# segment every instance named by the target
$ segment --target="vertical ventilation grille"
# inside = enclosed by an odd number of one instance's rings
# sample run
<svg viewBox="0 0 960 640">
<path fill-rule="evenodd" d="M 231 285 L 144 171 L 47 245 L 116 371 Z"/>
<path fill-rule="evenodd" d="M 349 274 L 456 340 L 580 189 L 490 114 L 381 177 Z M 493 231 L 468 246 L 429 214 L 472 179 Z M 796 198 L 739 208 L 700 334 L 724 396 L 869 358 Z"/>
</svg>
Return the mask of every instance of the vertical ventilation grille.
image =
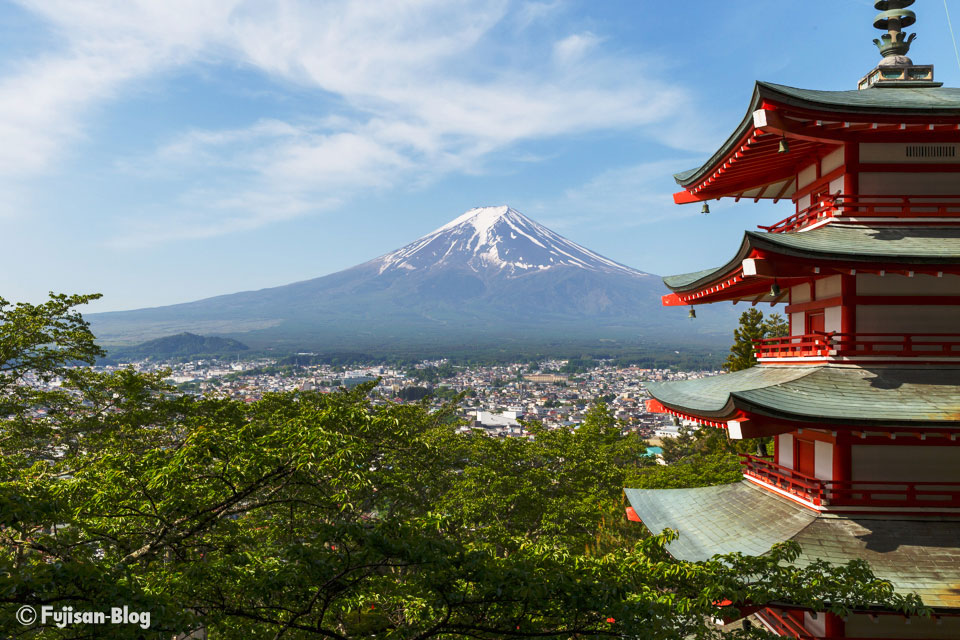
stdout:
<svg viewBox="0 0 960 640">
<path fill-rule="evenodd" d="M 957 158 L 957 145 L 906 145 L 906 158 Z"/>
</svg>

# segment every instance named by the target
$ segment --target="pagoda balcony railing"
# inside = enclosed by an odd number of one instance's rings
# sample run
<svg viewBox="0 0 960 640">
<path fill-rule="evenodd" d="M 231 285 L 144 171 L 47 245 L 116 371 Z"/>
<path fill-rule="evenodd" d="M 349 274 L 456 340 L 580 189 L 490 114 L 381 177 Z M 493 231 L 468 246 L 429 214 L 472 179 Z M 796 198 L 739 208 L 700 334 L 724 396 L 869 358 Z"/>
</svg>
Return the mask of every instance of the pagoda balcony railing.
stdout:
<svg viewBox="0 0 960 640">
<path fill-rule="evenodd" d="M 750 477 L 804 499 L 818 506 L 822 504 L 825 498 L 825 487 L 823 481 L 777 464 L 770 458 L 744 454 L 739 454 L 743 474 Z"/>
<path fill-rule="evenodd" d="M 808 207 L 770 226 L 759 225 L 759 229 L 774 233 L 796 231 L 821 221 L 833 218 L 894 218 L 912 220 L 928 218 L 960 218 L 960 195 L 914 196 L 882 196 L 866 195 L 862 196 L 838 194 L 821 196 Z"/>
<path fill-rule="evenodd" d="M 807 334 L 767 338 L 755 341 L 757 358 L 795 358 L 826 357 L 849 358 L 866 357 L 927 358 L 960 357 L 960 334 L 930 333 L 861 333 L 815 332 Z"/>
<path fill-rule="evenodd" d="M 842 507 L 847 506 L 889 508 L 960 508 L 960 482 L 938 481 L 845 481 L 823 480 L 803 474 L 774 462 L 771 458 L 740 454 L 743 474 L 818 506 L 829 507 Z"/>
</svg>

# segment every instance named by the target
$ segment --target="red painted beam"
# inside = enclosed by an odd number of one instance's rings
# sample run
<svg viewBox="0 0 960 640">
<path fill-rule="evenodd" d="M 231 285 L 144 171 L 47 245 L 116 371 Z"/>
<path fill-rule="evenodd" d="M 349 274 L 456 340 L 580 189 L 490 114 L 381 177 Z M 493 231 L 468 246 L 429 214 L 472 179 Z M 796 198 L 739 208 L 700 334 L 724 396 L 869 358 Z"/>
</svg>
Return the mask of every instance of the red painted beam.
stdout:
<svg viewBox="0 0 960 640">
<path fill-rule="evenodd" d="M 709 200 L 710 198 L 699 196 L 686 191 L 681 191 L 673 194 L 673 197 L 675 204 L 689 204 Z"/>
</svg>

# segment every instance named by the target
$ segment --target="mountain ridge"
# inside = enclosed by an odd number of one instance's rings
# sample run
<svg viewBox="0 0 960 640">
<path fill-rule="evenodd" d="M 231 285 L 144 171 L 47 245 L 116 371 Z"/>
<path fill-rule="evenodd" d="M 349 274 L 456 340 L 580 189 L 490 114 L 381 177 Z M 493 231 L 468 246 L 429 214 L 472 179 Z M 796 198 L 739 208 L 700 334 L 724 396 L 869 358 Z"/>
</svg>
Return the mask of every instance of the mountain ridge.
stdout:
<svg viewBox="0 0 960 640">
<path fill-rule="evenodd" d="M 713 341 L 720 335 L 729 336 L 731 315 L 719 313 L 715 322 L 703 313 L 696 324 L 678 322 L 687 315 L 683 309 L 660 307 L 663 285 L 656 276 L 613 261 L 556 233 L 508 206 L 475 208 L 398 249 L 335 273 L 276 287 L 235 293 L 175 305 L 90 315 L 94 330 L 105 344 L 126 344 L 185 331 L 231 337 L 255 347 L 392 349 L 397 343 L 463 344 L 572 339 L 657 340 L 668 338 L 674 344 L 690 338 Z"/>
</svg>

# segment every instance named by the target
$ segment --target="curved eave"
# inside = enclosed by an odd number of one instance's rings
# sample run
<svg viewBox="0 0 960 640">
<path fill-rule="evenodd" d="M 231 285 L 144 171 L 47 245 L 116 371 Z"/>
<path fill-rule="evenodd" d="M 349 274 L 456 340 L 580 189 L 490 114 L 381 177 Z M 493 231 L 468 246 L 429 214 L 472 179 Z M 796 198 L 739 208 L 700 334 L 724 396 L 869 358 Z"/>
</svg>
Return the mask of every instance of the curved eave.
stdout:
<svg viewBox="0 0 960 640">
<path fill-rule="evenodd" d="M 756 82 L 747 112 L 743 119 L 734 132 L 716 152 L 701 166 L 674 175 L 675 181 L 682 186 L 686 187 L 696 183 L 723 158 L 727 156 L 739 143 L 746 138 L 748 133 L 753 130 L 753 113 L 762 102 L 760 91 L 762 83 Z"/>
<path fill-rule="evenodd" d="M 879 263 L 891 265 L 951 265 L 960 264 L 960 228 L 929 227 L 925 228 L 881 227 L 828 225 L 811 231 L 788 233 L 770 233 L 746 231 L 744 244 L 758 251 L 763 251 L 794 258 L 849 263 Z M 856 233 L 874 235 L 868 240 L 872 247 L 865 243 L 840 249 L 831 249 L 811 241 L 823 236 Z M 926 252 L 894 251 L 896 242 L 909 239 L 929 241 L 934 250 Z"/>
<path fill-rule="evenodd" d="M 916 428 L 960 428 L 960 368 L 888 367 L 871 369 L 821 365 L 816 366 L 767 367 L 757 366 L 739 372 L 692 380 L 647 384 L 647 389 L 654 399 L 666 408 L 681 415 L 715 423 L 735 419 L 768 418 L 779 423 L 888 427 L 897 426 Z"/>
<path fill-rule="evenodd" d="M 700 167 L 675 174 L 675 181 L 688 190 L 674 195 L 675 201 L 679 204 L 729 196 L 777 199 L 790 196 L 795 189 L 791 171 L 815 149 L 827 143 L 791 138 L 791 153 L 783 157 L 771 150 L 779 145 L 780 134 L 762 135 L 755 125 L 753 113 L 762 108 L 784 109 L 813 114 L 818 118 L 844 120 L 851 117 L 862 117 L 875 122 L 894 122 L 900 119 L 924 118 L 924 122 L 955 123 L 960 119 L 960 89 L 938 88 L 873 88 L 860 91 L 828 91 L 806 90 L 763 82 L 757 82 L 745 117 L 724 144 Z M 728 162 L 732 170 L 722 175 Z M 762 171 L 756 171 L 758 163 Z"/>
<path fill-rule="evenodd" d="M 768 286 L 774 273 L 783 288 L 790 285 L 790 278 L 808 277 L 818 269 L 833 269 L 837 271 L 853 268 L 893 271 L 922 267 L 938 267 L 955 271 L 960 262 L 960 228 L 928 227 L 874 227 L 835 224 L 808 231 L 784 233 L 745 232 L 741 245 L 734 257 L 722 266 L 690 273 L 663 277 L 663 282 L 674 294 L 664 297 L 664 305 L 671 306 L 742 299 L 761 292 Z M 765 276 L 744 275 L 744 259 L 762 256 L 770 262 L 781 261 L 780 268 Z"/>
<path fill-rule="evenodd" d="M 719 267 L 694 272 L 663 277 L 664 284 L 672 291 L 676 293 L 698 291 L 719 281 L 732 277 L 741 269 L 742 261 L 749 255 L 752 250 L 749 236 L 745 234 L 737 254 L 725 264 Z"/>
</svg>

